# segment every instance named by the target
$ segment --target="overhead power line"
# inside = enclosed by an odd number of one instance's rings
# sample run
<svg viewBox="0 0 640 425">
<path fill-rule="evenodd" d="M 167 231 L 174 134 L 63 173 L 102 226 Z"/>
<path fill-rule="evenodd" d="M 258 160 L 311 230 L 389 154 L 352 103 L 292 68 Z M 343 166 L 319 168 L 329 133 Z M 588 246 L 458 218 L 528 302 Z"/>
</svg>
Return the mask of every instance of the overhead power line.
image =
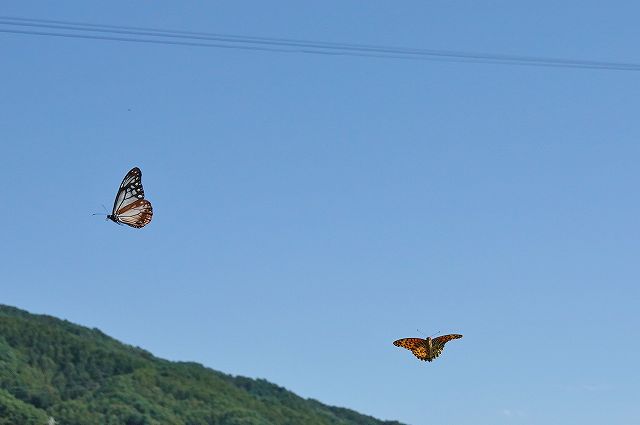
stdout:
<svg viewBox="0 0 640 425">
<path fill-rule="evenodd" d="M 367 57 L 390 59 L 424 60 L 448 62 L 483 63 L 528 66 L 633 71 L 640 71 L 640 64 L 632 63 L 566 59 L 547 57 L 511 55 L 441 50 L 435 50 L 364 44 L 327 42 L 282 38 L 257 37 L 228 34 L 173 30 L 52 20 L 0 16 L 0 32 L 27 35 L 155 44 L 248 50 L 268 52 Z"/>
</svg>

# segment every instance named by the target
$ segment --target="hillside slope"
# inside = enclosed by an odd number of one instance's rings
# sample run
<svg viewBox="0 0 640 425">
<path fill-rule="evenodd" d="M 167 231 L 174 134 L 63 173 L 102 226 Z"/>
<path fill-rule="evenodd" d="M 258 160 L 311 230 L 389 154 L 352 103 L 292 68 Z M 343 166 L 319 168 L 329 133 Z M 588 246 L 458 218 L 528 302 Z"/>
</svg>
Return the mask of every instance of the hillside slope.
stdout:
<svg viewBox="0 0 640 425">
<path fill-rule="evenodd" d="M 95 329 L 90 329 L 48 316 L 31 314 L 13 307 L 0 305 L 0 425 L 44 425 L 50 416 L 62 425 L 305 425 L 402 425 L 394 421 L 381 421 L 348 409 L 332 407 L 310 399 L 304 399 L 285 389 L 266 381 L 228 375 L 191 363 L 171 362 L 157 358 L 144 350 L 123 344 Z"/>
</svg>

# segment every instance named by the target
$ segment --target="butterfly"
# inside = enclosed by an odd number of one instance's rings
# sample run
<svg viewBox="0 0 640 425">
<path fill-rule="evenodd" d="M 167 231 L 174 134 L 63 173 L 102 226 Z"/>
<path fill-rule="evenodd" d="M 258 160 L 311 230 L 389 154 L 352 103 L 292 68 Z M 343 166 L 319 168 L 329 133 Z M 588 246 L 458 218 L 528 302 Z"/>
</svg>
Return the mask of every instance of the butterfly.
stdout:
<svg viewBox="0 0 640 425">
<path fill-rule="evenodd" d="M 450 340 L 462 338 L 462 335 L 458 334 L 448 334 L 450 335 L 445 335 L 434 338 L 428 337 L 426 339 L 416 338 L 407 338 L 399 339 L 393 342 L 394 346 L 402 347 L 409 350 L 420 360 L 431 362 L 441 354 L 444 348 L 444 345 Z"/>
<path fill-rule="evenodd" d="M 153 213 L 152 206 L 150 202 L 144 199 L 144 190 L 141 181 L 142 173 L 138 167 L 134 167 L 125 176 L 120 186 L 115 199 L 112 213 L 106 217 L 118 224 L 125 224 L 137 228 L 142 228 L 151 221 Z"/>
</svg>

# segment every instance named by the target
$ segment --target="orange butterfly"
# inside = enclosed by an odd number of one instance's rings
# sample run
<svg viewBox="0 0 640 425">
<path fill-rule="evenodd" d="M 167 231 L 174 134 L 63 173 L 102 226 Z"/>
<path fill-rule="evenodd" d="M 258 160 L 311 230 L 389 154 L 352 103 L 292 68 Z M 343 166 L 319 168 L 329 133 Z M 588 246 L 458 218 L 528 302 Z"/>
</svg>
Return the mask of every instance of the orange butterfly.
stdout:
<svg viewBox="0 0 640 425">
<path fill-rule="evenodd" d="M 115 199 L 112 213 L 106 217 L 118 224 L 125 224 L 137 228 L 143 227 L 151 221 L 153 213 L 152 206 L 150 202 L 144 199 L 144 190 L 141 181 L 142 172 L 138 167 L 133 167 L 124 178 L 120 186 Z"/>
<path fill-rule="evenodd" d="M 402 347 L 409 350 L 420 360 L 431 362 L 441 354 L 444 348 L 444 345 L 450 340 L 462 338 L 462 335 L 458 334 L 450 334 L 434 338 L 427 337 L 427 339 L 415 338 L 407 338 L 399 339 L 393 342 L 394 346 Z"/>
</svg>

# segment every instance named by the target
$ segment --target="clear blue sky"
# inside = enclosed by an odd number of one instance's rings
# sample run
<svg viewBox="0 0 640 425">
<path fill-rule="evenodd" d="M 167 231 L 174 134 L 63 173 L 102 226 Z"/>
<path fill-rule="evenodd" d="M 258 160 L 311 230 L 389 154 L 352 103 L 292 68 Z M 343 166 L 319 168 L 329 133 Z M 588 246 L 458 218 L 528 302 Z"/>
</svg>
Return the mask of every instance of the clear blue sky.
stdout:
<svg viewBox="0 0 640 425">
<path fill-rule="evenodd" d="M 252 52 L 0 34 L 0 175 L 2 182 L 1 302 L 100 329 L 121 340 L 173 360 L 191 360 L 228 373 L 265 378 L 306 397 L 411 424 L 474 425 L 526 424 L 639 425 L 640 203 L 638 194 L 640 149 L 640 73 L 427 62 Z M 640 3 L 628 0 L 605 5 L 602 1 L 325 1 L 321 2 L 79 1 L 56 2 L 4 0 L 2 15 L 275 37 L 640 63 Z M 142 168 L 146 194 L 155 210 L 153 222 L 143 230 L 120 227 L 90 214 L 112 204 L 119 181 L 133 165 Z M 465 338 L 449 343 L 442 357 L 426 365 L 390 343 L 397 338 L 417 335 L 416 327 L 426 332 L 460 332 Z"/>
</svg>

